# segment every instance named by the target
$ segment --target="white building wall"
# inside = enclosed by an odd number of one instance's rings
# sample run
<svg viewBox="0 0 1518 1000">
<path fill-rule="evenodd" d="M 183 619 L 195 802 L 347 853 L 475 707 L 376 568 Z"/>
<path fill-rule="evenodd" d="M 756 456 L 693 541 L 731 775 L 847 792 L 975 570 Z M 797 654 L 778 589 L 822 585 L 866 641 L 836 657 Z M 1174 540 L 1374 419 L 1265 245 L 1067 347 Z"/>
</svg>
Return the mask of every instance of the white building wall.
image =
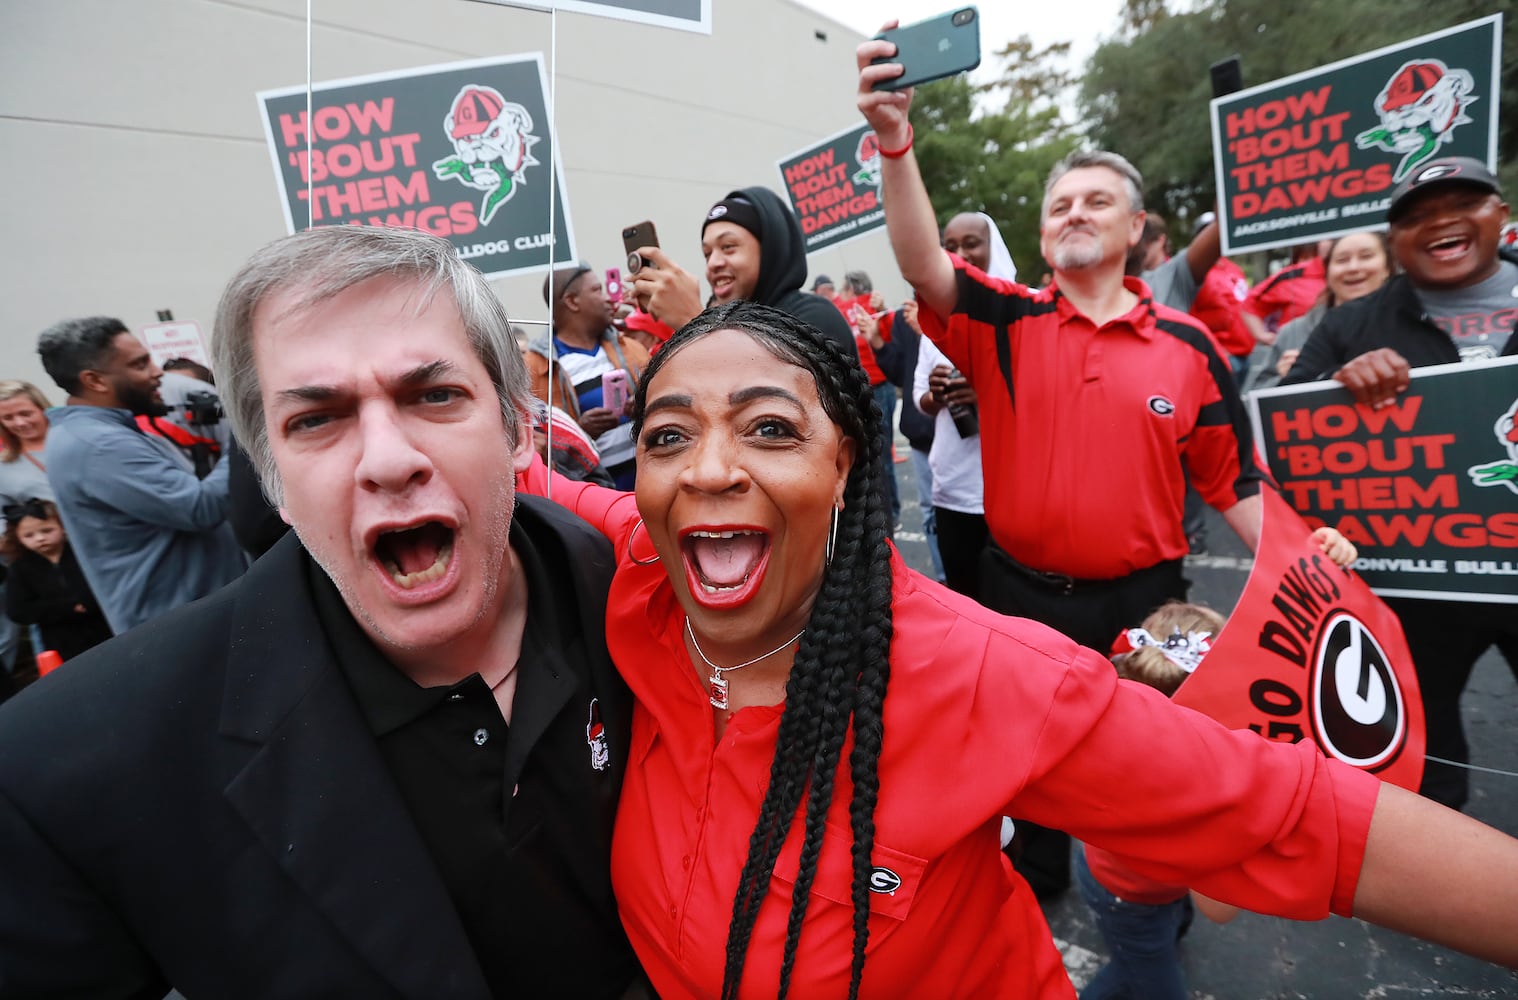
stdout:
<svg viewBox="0 0 1518 1000">
<path fill-rule="evenodd" d="M 286 231 L 255 93 L 305 82 L 307 26 L 305 0 L 0 0 L 0 188 L 8 192 L 0 253 L 0 376 L 34 380 L 57 404 L 62 395 L 40 369 L 35 336 L 58 318 L 112 314 L 135 328 L 155 322 L 160 308 L 199 324 L 208 339 L 220 288 L 252 250 Z M 542 50 L 557 91 L 557 126 L 578 253 L 598 269 L 621 264 L 620 227 L 646 218 L 654 220 L 664 246 L 688 270 L 700 275 L 699 229 L 705 210 L 730 189 L 758 183 L 780 189 L 775 160 L 859 121 L 853 100 L 856 33 L 789 0 L 714 0 L 712 36 L 576 14 L 535 12 L 461 0 L 312 0 L 312 78 L 317 82 L 463 60 Z M 905 296 L 883 230 L 811 257 L 808 274 L 864 268 L 892 300 Z M 493 282 L 514 319 L 546 320 L 541 274 Z"/>
</svg>

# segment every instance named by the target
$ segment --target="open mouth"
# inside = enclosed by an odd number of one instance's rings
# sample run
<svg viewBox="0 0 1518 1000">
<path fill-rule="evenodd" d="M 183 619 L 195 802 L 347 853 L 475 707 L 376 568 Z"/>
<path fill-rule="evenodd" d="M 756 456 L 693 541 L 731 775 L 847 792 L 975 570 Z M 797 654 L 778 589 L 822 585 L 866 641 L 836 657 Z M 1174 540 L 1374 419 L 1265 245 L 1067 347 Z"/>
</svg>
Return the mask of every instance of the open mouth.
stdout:
<svg viewBox="0 0 1518 1000">
<path fill-rule="evenodd" d="M 374 542 L 373 550 L 375 557 L 398 587 L 409 590 L 439 579 L 448 571 L 453 549 L 454 530 L 438 521 L 428 521 L 413 527 L 382 532 Z"/>
<path fill-rule="evenodd" d="M 692 530 L 681 539 L 691 590 L 698 599 L 720 602 L 742 598 L 758 580 L 767 561 L 770 545 L 769 535 L 761 531 L 744 529 Z"/>
<path fill-rule="evenodd" d="M 1435 241 L 1427 245 L 1427 252 L 1436 259 L 1443 260 L 1456 258 L 1467 251 L 1471 244 L 1470 238 L 1463 236 L 1450 236 Z"/>
</svg>

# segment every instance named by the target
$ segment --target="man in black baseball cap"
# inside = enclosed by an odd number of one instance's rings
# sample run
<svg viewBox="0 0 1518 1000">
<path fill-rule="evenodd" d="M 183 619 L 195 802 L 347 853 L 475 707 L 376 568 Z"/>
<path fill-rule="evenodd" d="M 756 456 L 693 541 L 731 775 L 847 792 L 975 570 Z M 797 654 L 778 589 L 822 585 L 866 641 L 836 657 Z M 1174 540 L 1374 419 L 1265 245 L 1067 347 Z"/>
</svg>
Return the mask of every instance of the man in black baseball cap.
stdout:
<svg viewBox="0 0 1518 1000">
<path fill-rule="evenodd" d="M 1348 388 L 1360 403 L 1377 408 L 1390 405 L 1408 385 L 1411 366 L 1481 362 L 1518 353 L 1513 327 L 1518 314 L 1518 251 L 1500 249 L 1501 231 L 1510 214 L 1495 176 L 1484 163 L 1464 156 L 1432 160 L 1415 171 L 1394 190 L 1388 210 L 1390 248 L 1402 272 L 1368 296 L 1329 310 L 1311 335 L 1282 385 L 1333 377 Z M 1465 763 L 1469 756 L 1459 711 L 1460 697 L 1476 660 L 1496 643 L 1518 674 L 1518 618 L 1510 605 L 1387 597 L 1386 602 L 1399 614 L 1414 661 L 1425 708 L 1428 756 Z M 1447 805 L 1460 808 L 1469 794 L 1465 770 L 1429 760 L 1420 791 Z"/>
<path fill-rule="evenodd" d="M 1393 192 L 1387 214 L 1388 223 L 1394 223 L 1427 191 L 1444 187 L 1461 186 L 1500 196 L 1502 191 L 1496 178 L 1481 161 L 1468 157 L 1450 157 L 1432 161 L 1405 178 Z"/>
<path fill-rule="evenodd" d="M 1518 287 L 1518 254 L 1510 257 L 1500 251 L 1501 230 L 1510 215 L 1497 180 L 1484 163 L 1466 156 L 1431 160 L 1401 182 L 1393 192 L 1388 208 L 1389 244 L 1402 273 L 1351 308 L 1332 309 L 1312 335 L 1282 385 L 1331 377 L 1346 385 L 1361 403 L 1375 407 L 1388 406 L 1406 386 L 1410 366 L 1487 360 L 1518 349 L 1512 338 L 1514 289 Z"/>
</svg>

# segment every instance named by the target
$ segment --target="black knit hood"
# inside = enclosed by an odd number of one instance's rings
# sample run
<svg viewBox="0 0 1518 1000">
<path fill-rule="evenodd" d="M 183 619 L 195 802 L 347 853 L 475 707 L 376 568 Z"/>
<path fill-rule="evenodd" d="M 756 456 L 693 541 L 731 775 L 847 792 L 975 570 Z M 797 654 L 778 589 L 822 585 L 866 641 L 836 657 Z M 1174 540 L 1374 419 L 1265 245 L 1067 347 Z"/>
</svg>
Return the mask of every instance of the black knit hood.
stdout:
<svg viewBox="0 0 1518 1000">
<path fill-rule="evenodd" d="M 751 300 L 764 305 L 772 306 L 815 326 L 841 347 L 849 357 L 858 357 L 851 329 L 839 310 L 828 300 L 801 291 L 808 270 L 804 239 L 799 223 L 784 199 L 768 187 L 754 186 L 729 192 L 723 200 L 738 197 L 752 203 L 760 218 L 760 270 Z"/>
</svg>

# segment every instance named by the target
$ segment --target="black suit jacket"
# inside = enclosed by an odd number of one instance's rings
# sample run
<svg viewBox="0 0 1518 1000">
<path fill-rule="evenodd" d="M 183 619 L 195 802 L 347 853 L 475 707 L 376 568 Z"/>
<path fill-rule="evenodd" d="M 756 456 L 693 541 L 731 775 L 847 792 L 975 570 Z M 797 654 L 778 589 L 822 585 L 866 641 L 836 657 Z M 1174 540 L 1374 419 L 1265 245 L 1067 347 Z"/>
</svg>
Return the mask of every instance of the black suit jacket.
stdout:
<svg viewBox="0 0 1518 1000">
<path fill-rule="evenodd" d="M 487 998 L 488 991 L 463 929 L 312 610 L 307 555 L 292 532 L 235 584 L 84 653 L 0 709 L 0 996 L 161 997 L 169 985 L 194 998 L 356 997 Z M 631 701 L 604 650 L 604 606 L 614 557 L 601 535 L 549 503 L 524 496 L 516 512 L 545 559 L 565 558 L 576 570 L 583 640 L 596 651 L 589 681 L 599 700 L 611 750 L 608 794 L 588 797 L 575 875 L 608 900 L 611 825 L 626 758 Z"/>
</svg>

